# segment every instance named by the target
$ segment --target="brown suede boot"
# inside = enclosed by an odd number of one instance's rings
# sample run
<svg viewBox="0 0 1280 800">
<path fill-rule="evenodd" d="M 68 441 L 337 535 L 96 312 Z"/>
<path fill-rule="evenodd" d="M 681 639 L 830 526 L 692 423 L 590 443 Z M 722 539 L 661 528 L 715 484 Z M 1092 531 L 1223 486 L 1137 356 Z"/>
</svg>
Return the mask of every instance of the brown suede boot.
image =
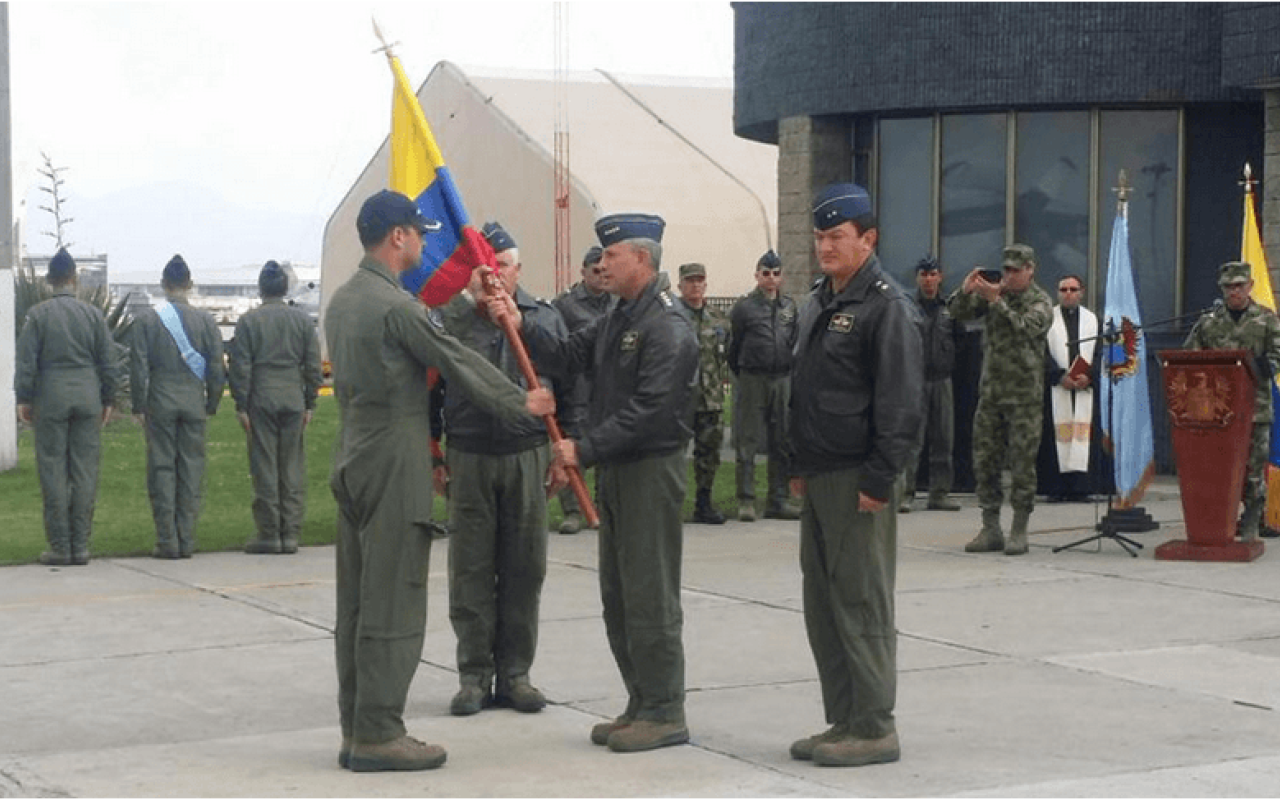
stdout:
<svg viewBox="0 0 1280 800">
<path fill-rule="evenodd" d="M 396 771 L 418 771 L 434 769 L 442 765 L 447 757 L 446 751 L 440 746 L 427 744 L 406 735 L 390 741 L 376 744 L 353 743 L 349 759 L 349 768 L 355 772 Z"/>
<path fill-rule="evenodd" d="M 796 760 L 812 760 L 814 750 L 818 745 L 836 741 L 848 735 L 848 726 L 844 723 L 837 723 L 826 731 L 812 736 L 795 741 L 790 748 L 790 757 Z"/>
<path fill-rule="evenodd" d="M 609 738 L 614 732 L 622 729 L 630 725 L 634 720 L 630 717 L 624 714 L 610 721 L 599 723 L 592 728 L 590 738 L 593 744 L 601 746 L 607 745 Z"/>
<path fill-rule="evenodd" d="M 610 734 L 607 741 L 608 748 L 615 752 L 639 752 L 686 743 L 689 739 L 689 733 L 685 722 L 663 722 L 644 720 L 638 720 Z"/>
<path fill-rule="evenodd" d="M 868 740 L 847 736 L 837 741 L 820 744 L 813 749 L 813 762 L 820 766 L 850 767 L 899 761 L 900 749 L 898 735 L 894 732 L 880 738 Z"/>
</svg>

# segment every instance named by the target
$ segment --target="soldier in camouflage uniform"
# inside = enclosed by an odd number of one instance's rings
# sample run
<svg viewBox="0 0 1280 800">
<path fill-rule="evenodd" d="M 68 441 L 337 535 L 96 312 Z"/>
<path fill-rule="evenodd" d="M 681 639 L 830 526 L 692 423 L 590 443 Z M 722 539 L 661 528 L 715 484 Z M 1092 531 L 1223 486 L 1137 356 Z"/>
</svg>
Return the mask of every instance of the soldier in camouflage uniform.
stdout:
<svg viewBox="0 0 1280 800">
<path fill-rule="evenodd" d="M 35 427 L 36 462 L 44 503 L 44 524 L 49 550 L 40 554 L 39 562 L 47 565 L 88 564 L 88 547 L 98 482 L 100 455 L 100 430 L 111 414 L 118 382 L 112 339 L 100 310 L 75 298 L 76 264 L 64 248 L 49 261 L 47 279 L 53 290 L 53 297 L 31 308 L 17 343 L 14 384 L 19 418 Z"/>
<path fill-rule="evenodd" d="M 1046 338 L 1052 319 L 1052 304 L 1048 295 L 1033 282 L 1036 263 L 1034 250 L 1025 244 L 1014 244 L 1003 249 L 1003 279 L 996 284 L 985 279 L 976 267 L 948 300 L 948 309 L 958 322 L 984 318 L 984 362 L 980 385 L 980 396 L 973 427 L 973 457 L 977 497 L 982 510 L 982 531 L 964 547 L 967 552 L 1003 551 L 1007 556 L 1027 553 L 1027 525 L 1034 506 L 1036 482 L 1036 455 L 1041 435 Z M 1011 474 L 1010 501 L 1014 514 L 1007 544 L 1000 525 L 1000 511 L 1003 500 L 1001 473 L 1006 461 Z"/>
<path fill-rule="evenodd" d="M 1252 283 L 1250 264 L 1242 262 L 1227 262 L 1219 268 L 1219 282 L 1225 304 L 1202 316 L 1193 328 L 1184 344 L 1187 349 L 1246 349 L 1254 355 L 1260 376 L 1273 376 L 1280 371 L 1280 320 L 1276 314 L 1251 300 Z M 1258 537 L 1262 515 L 1266 505 L 1266 486 L 1264 474 L 1270 442 L 1270 432 L 1273 415 L 1270 382 L 1264 378 L 1256 386 L 1255 405 L 1250 453 L 1244 492 L 1244 512 L 1239 525 L 1239 533 L 1242 540 L 1251 541 Z"/>
<path fill-rule="evenodd" d="M 679 266 L 680 302 L 677 307 L 693 326 L 699 342 L 699 385 L 694 397 L 692 416 L 694 447 L 693 451 L 696 500 L 692 522 L 706 524 L 724 524 L 725 516 L 713 506 L 711 497 L 714 480 L 721 460 L 720 453 L 723 440 L 722 414 L 724 403 L 724 387 L 728 378 L 727 353 L 730 336 L 729 319 L 724 313 L 706 304 L 706 267 L 699 263 L 690 263 Z"/>
</svg>

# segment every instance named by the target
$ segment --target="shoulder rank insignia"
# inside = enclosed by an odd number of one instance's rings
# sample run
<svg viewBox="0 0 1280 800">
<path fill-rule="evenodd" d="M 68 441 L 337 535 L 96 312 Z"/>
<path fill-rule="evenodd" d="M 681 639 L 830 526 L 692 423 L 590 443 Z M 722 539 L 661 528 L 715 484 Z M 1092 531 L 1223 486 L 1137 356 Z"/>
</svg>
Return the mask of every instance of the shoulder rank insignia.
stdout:
<svg viewBox="0 0 1280 800">
<path fill-rule="evenodd" d="M 791 307 L 787 307 L 782 309 L 779 313 L 779 320 L 784 323 L 790 323 L 795 319 L 796 313 L 795 309 Z"/>
<path fill-rule="evenodd" d="M 640 341 L 640 332 L 636 330 L 630 330 L 623 333 L 620 342 L 620 350 L 623 352 L 633 351 L 637 349 Z"/>
<path fill-rule="evenodd" d="M 850 333 L 854 327 L 855 317 L 854 313 L 836 313 L 831 318 L 827 330 L 838 333 L 845 334 Z"/>
<path fill-rule="evenodd" d="M 439 308 L 431 308 L 427 310 L 427 317 L 428 323 L 438 330 L 444 330 L 445 328 L 443 316 Z"/>
<path fill-rule="evenodd" d="M 670 295 L 665 289 L 657 294 L 661 302 L 668 308 L 672 308 L 674 304 Z"/>
</svg>

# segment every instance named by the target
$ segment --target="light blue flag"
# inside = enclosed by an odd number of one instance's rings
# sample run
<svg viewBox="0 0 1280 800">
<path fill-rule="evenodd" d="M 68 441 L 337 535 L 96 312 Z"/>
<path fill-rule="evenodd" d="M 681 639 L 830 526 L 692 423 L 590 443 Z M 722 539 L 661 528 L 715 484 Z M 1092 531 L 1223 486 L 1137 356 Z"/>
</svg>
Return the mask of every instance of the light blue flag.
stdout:
<svg viewBox="0 0 1280 800">
<path fill-rule="evenodd" d="M 1101 351 L 1103 355 L 1101 396 L 1104 443 L 1113 457 L 1115 482 L 1120 507 L 1127 508 L 1137 505 L 1154 476 L 1154 452 L 1151 413 L 1146 372 L 1146 345 L 1134 283 L 1129 247 L 1127 218 L 1122 211 L 1115 220 L 1108 264 L 1105 307 L 1101 331 L 1116 336 Z"/>
</svg>

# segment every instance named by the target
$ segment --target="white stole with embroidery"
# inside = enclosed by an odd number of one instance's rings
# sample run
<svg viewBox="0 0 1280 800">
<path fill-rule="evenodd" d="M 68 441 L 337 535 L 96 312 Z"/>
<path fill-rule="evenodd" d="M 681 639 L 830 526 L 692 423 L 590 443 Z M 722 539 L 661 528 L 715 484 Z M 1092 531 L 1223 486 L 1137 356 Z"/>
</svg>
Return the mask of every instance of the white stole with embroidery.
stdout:
<svg viewBox="0 0 1280 800">
<path fill-rule="evenodd" d="M 1092 420 L 1093 388 L 1073 392 L 1055 384 L 1050 390 L 1054 434 L 1060 472 L 1088 472 Z M 1053 308 L 1053 320 L 1047 336 L 1049 355 L 1060 368 L 1069 371 L 1071 364 L 1068 354 L 1068 337 L 1060 305 Z M 1080 306 L 1078 332 L 1080 357 L 1093 365 L 1098 327 L 1096 314 Z"/>
</svg>

